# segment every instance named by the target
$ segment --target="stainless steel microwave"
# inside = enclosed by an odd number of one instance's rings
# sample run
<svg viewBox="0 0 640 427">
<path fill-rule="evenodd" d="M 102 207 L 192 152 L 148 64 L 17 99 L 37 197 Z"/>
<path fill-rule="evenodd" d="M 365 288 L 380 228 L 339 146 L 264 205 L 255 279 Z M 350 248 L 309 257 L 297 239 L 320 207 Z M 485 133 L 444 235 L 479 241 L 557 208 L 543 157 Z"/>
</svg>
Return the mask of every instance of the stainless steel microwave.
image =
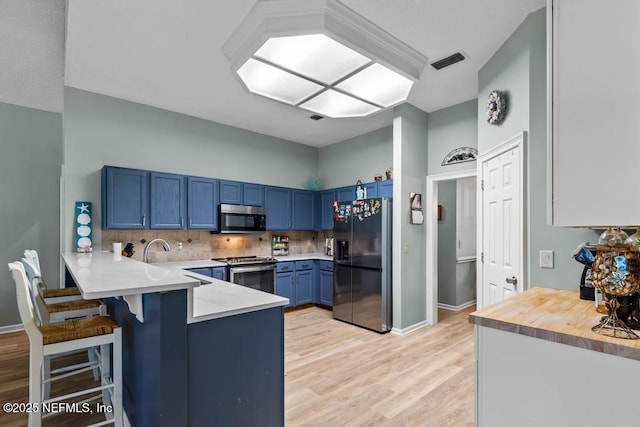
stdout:
<svg viewBox="0 0 640 427">
<path fill-rule="evenodd" d="M 263 233 L 266 229 L 266 211 L 264 207 L 221 204 L 219 206 L 219 233 Z"/>
</svg>

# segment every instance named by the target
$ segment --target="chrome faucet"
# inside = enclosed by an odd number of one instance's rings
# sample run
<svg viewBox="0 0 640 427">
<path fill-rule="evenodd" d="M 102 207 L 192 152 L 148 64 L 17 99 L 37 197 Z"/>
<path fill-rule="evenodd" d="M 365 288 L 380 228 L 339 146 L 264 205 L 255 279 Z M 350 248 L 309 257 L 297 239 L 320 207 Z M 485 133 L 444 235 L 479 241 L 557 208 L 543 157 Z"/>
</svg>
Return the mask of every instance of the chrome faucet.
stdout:
<svg viewBox="0 0 640 427">
<path fill-rule="evenodd" d="M 148 261 L 148 252 L 149 248 L 153 243 L 158 242 L 162 243 L 164 250 L 168 252 L 169 251 L 171 250 L 169 243 L 165 240 L 161 238 L 156 238 L 148 242 L 144 249 L 142 261 L 145 263 L 149 262 Z"/>
</svg>

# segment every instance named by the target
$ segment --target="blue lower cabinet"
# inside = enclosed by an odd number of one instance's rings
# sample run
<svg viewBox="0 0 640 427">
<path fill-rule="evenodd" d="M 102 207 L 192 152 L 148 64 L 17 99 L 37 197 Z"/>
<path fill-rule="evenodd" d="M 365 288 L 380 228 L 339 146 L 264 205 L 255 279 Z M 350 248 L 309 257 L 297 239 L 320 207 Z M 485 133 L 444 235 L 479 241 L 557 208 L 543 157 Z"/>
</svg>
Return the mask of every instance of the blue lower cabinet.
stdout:
<svg viewBox="0 0 640 427">
<path fill-rule="evenodd" d="M 206 276 L 210 277 L 214 277 L 212 272 L 212 268 L 193 268 L 187 270 L 189 271 Z"/>
<path fill-rule="evenodd" d="M 225 267 L 215 267 L 211 269 L 212 271 L 212 277 L 220 280 L 227 281 L 227 273 L 226 275 L 227 268 Z"/>
<path fill-rule="evenodd" d="M 308 304 L 313 302 L 314 278 L 314 270 L 305 270 L 301 271 L 296 271 L 295 296 L 296 305 Z"/>
<path fill-rule="evenodd" d="M 333 306 L 333 262 L 329 261 L 321 260 L 317 262 L 318 266 L 318 303 L 329 306 Z"/>
<path fill-rule="evenodd" d="M 289 299 L 289 303 L 286 307 L 291 307 L 295 306 L 294 289 L 294 277 L 295 273 L 291 270 L 290 272 L 276 273 L 275 291 L 276 295 L 287 298 Z"/>
</svg>

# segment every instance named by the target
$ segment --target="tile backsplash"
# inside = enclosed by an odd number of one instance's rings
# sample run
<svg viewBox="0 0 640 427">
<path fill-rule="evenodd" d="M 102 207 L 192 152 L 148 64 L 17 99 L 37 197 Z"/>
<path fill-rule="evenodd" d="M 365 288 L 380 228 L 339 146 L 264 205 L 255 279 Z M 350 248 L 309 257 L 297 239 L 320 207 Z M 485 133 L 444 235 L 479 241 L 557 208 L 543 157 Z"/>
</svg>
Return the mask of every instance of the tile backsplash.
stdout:
<svg viewBox="0 0 640 427">
<path fill-rule="evenodd" d="M 165 239 L 171 246 L 171 251 L 165 252 L 158 242 L 148 249 L 148 262 L 162 262 L 206 259 L 239 256 L 271 256 L 271 234 L 289 236 L 289 254 L 298 254 L 324 252 L 324 242 L 326 237 L 331 237 L 332 232 L 291 231 L 287 232 L 266 232 L 262 234 L 212 234 L 207 231 L 179 231 L 157 230 L 102 230 L 102 250 L 111 250 L 114 242 L 122 242 L 122 248 L 129 242 L 134 245 L 134 259 L 141 260 L 146 243 L 155 238 Z M 178 242 L 182 242 L 182 249 L 178 249 Z M 140 242 L 145 239 L 145 243 Z"/>
</svg>

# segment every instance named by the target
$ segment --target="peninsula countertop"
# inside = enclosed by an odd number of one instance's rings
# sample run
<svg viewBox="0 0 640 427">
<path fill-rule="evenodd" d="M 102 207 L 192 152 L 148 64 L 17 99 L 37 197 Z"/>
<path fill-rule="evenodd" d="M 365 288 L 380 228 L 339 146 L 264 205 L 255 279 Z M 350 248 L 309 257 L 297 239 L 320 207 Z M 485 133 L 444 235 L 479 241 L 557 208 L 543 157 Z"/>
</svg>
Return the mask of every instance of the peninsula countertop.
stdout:
<svg viewBox="0 0 640 427">
<path fill-rule="evenodd" d="M 62 256 L 70 273 L 84 298 L 88 299 L 116 297 L 194 288 L 200 285 L 200 281 L 183 273 L 185 272 L 175 269 L 168 269 L 115 255 L 111 252 L 105 251 L 103 252 L 84 253 L 64 252 Z"/>
<path fill-rule="evenodd" d="M 636 360 L 640 360 L 640 339 L 628 340 L 600 335 L 591 330 L 592 326 L 598 324 L 602 315 L 596 312 L 593 302 L 579 299 L 579 291 L 574 291 L 537 287 L 526 291 L 500 303 L 495 304 L 470 314 L 469 321 L 475 325 L 492 328 L 563 344 Z"/>
</svg>

